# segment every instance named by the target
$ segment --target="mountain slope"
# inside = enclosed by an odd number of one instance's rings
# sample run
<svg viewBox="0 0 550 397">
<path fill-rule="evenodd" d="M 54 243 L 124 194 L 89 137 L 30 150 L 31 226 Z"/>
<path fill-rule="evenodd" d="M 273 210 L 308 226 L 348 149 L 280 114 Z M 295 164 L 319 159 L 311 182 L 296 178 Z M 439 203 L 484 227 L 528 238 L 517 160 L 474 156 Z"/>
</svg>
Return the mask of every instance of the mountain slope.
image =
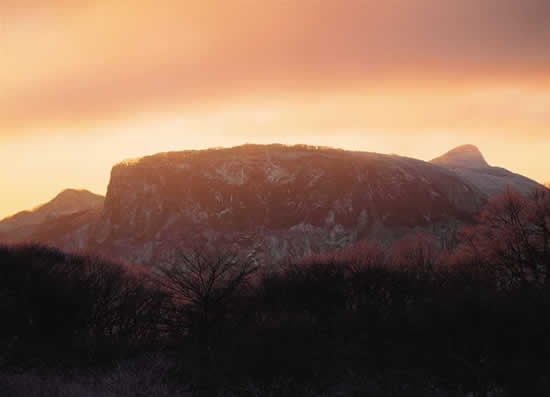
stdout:
<svg viewBox="0 0 550 397">
<path fill-rule="evenodd" d="M 0 221 L 0 239 L 11 241 L 21 241 L 29 239 L 35 239 L 41 241 L 41 239 L 32 236 L 39 231 L 42 225 L 58 223 L 62 220 L 77 214 L 87 213 L 89 211 L 97 211 L 98 208 L 102 208 L 104 197 L 85 190 L 68 189 L 63 191 L 50 201 L 29 211 L 23 211 L 5 219 Z"/>
<path fill-rule="evenodd" d="M 302 255 L 345 246 L 362 238 L 393 239 L 414 228 L 422 227 L 442 231 L 454 223 L 467 220 L 477 211 L 484 199 L 483 194 L 462 181 L 458 176 L 440 167 L 421 161 L 403 157 L 302 146 L 264 145 L 247 145 L 228 149 L 163 153 L 113 167 L 103 213 L 91 237 L 90 246 L 114 256 L 144 263 L 162 262 L 173 254 L 176 247 L 188 247 L 198 244 L 231 245 L 241 249 L 255 248 L 266 261 L 279 260 L 290 254 Z"/>
<path fill-rule="evenodd" d="M 304 146 L 264 145 L 245 145 L 232 148 L 162 153 L 119 164 L 113 167 L 105 199 L 87 192 L 67 191 L 33 212 L 24 212 L 1 222 L 0 240 L 45 242 L 67 250 L 89 250 L 118 259 L 145 264 L 157 264 L 172 260 L 177 251 L 203 245 L 252 250 L 266 263 L 283 260 L 290 255 L 308 255 L 347 246 L 364 239 L 392 241 L 418 228 L 433 232 L 444 241 L 461 225 L 470 221 L 490 195 L 509 187 L 525 192 L 540 186 L 533 181 L 500 168 L 489 166 L 478 149 L 470 145 L 456 149 L 430 163 L 405 157 Z"/>
<path fill-rule="evenodd" d="M 451 168 L 485 168 L 490 167 L 480 150 L 475 145 L 463 145 L 453 149 L 441 156 L 430 161 L 434 164 L 440 165 Z"/>
<path fill-rule="evenodd" d="M 499 167 L 493 167 L 488 164 L 479 149 L 473 145 L 465 145 L 456 148 L 439 157 L 432 160 L 431 163 L 441 166 L 450 170 L 455 173 L 461 178 L 484 193 L 489 197 L 502 192 L 509 188 L 520 192 L 526 194 L 530 193 L 537 189 L 543 188 L 543 186 L 533 180 Z"/>
</svg>

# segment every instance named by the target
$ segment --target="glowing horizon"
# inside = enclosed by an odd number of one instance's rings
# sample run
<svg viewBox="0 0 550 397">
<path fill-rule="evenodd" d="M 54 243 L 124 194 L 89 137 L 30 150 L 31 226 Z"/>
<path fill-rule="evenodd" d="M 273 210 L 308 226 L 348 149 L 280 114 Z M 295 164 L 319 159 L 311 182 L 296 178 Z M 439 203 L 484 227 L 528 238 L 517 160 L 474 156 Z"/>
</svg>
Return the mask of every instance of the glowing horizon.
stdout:
<svg viewBox="0 0 550 397">
<path fill-rule="evenodd" d="M 188 0 L 82 1 L 46 0 L 40 3 L 9 0 L 0 4 L 0 154 L 1 218 L 49 200 L 63 188 L 85 188 L 104 195 L 111 165 L 130 157 L 139 157 L 160 152 L 254 143 L 300 143 L 397 154 L 428 160 L 464 143 L 477 144 L 491 164 L 504 167 L 544 183 L 550 179 L 550 47 L 549 4 L 536 0 L 463 0 L 391 0 L 382 4 L 373 0 L 325 1 L 292 2 L 239 0 L 233 2 Z"/>
</svg>

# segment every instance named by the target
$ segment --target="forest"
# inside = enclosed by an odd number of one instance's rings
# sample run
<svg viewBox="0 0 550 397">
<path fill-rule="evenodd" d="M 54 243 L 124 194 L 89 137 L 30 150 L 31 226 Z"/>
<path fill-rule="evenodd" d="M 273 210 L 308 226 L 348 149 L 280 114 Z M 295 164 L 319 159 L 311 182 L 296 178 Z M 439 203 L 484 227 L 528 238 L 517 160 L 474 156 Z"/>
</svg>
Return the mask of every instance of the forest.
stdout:
<svg viewBox="0 0 550 397">
<path fill-rule="evenodd" d="M 90 254 L 68 254 L 51 247 L 33 244 L 0 246 L 0 396 L 39 396 L 393 396 L 547 396 L 550 388 L 550 193 L 545 190 L 526 196 L 510 191 L 491 200 L 472 224 L 459 232 L 452 245 L 442 248 L 438 239 L 422 231 L 389 245 L 366 241 L 338 251 L 302 258 L 292 258 L 276 267 L 265 267 L 249 254 L 216 247 L 198 247 L 190 252 L 181 252 L 171 264 L 147 268 L 118 263 Z"/>
</svg>

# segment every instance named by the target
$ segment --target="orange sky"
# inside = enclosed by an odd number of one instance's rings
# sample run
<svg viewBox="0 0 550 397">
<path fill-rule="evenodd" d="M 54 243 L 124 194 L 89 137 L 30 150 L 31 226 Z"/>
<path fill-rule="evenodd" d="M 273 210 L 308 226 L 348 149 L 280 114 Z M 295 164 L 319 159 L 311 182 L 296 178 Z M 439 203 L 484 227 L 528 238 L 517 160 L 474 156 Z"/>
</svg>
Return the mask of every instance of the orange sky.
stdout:
<svg viewBox="0 0 550 397">
<path fill-rule="evenodd" d="M 3 0 L 0 5 L 0 186 L 4 195 L 0 201 L 0 217 L 45 201 L 65 187 L 82 187 L 104 194 L 111 165 L 125 158 L 162 151 L 257 142 L 306 143 L 401 154 L 428 160 L 461 143 L 477 143 L 490 161 L 541 181 L 550 180 L 550 29 L 550 3 L 545 0 L 301 0 L 189 0 L 82 0 Z"/>
</svg>

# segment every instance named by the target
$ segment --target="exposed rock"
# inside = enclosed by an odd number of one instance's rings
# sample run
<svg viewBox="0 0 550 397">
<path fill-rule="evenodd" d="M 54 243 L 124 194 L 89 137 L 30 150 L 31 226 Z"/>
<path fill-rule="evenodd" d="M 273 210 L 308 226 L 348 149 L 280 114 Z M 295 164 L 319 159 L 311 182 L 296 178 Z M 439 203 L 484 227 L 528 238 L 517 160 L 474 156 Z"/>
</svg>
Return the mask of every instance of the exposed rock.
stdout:
<svg viewBox="0 0 550 397">
<path fill-rule="evenodd" d="M 50 203 L 36 209 L 42 214 L 24 213 L 20 219 L 34 219 L 22 234 L 11 229 L 12 241 L 33 239 L 71 250 L 90 250 L 119 259 L 144 264 L 159 264 L 172 260 L 177 251 L 198 245 L 208 245 L 255 251 L 260 259 L 267 263 L 282 261 L 290 255 L 309 255 L 347 246 L 367 238 L 385 242 L 394 240 L 413 230 L 424 229 L 440 235 L 443 241 L 461 225 L 471 220 L 490 194 L 504 188 L 504 182 L 514 182 L 521 192 L 537 185 L 524 177 L 513 178 L 508 171 L 487 165 L 479 150 L 467 145 L 430 163 L 403 157 L 305 146 L 261 145 L 245 145 L 233 148 L 164 153 L 121 163 L 113 167 L 106 198 L 93 198 L 94 206 L 58 206 Z M 1 224 L 14 224 L 13 219 Z"/>
<path fill-rule="evenodd" d="M 462 145 L 431 161 L 432 163 L 444 166 L 450 168 L 483 168 L 490 167 L 480 150 L 474 145 Z"/>
<path fill-rule="evenodd" d="M 291 254 L 302 255 L 342 247 L 364 238 L 392 239 L 416 227 L 430 228 L 456 220 L 465 221 L 475 213 L 484 199 L 483 195 L 453 174 L 439 167 L 417 160 L 395 156 L 302 146 L 262 145 L 246 145 L 229 149 L 165 153 L 152 156 L 130 163 L 121 163 L 113 168 L 103 213 L 92 235 L 90 246 L 103 252 L 140 262 L 153 263 L 169 259 L 177 247 L 183 248 L 198 244 L 225 245 L 243 249 L 253 249 L 268 262 L 281 259 Z"/>
<path fill-rule="evenodd" d="M 454 149 L 444 155 L 432 160 L 431 162 L 451 170 L 467 182 L 481 191 L 488 196 L 492 196 L 510 189 L 526 194 L 530 193 L 537 189 L 543 188 L 543 186 L 532 180 L 521 175 L 514 173 L 503 168 L 490 166 L 485 160 L 484 156 L 476 146 L 470 145 L 465 145 Z"/>
</svg>

